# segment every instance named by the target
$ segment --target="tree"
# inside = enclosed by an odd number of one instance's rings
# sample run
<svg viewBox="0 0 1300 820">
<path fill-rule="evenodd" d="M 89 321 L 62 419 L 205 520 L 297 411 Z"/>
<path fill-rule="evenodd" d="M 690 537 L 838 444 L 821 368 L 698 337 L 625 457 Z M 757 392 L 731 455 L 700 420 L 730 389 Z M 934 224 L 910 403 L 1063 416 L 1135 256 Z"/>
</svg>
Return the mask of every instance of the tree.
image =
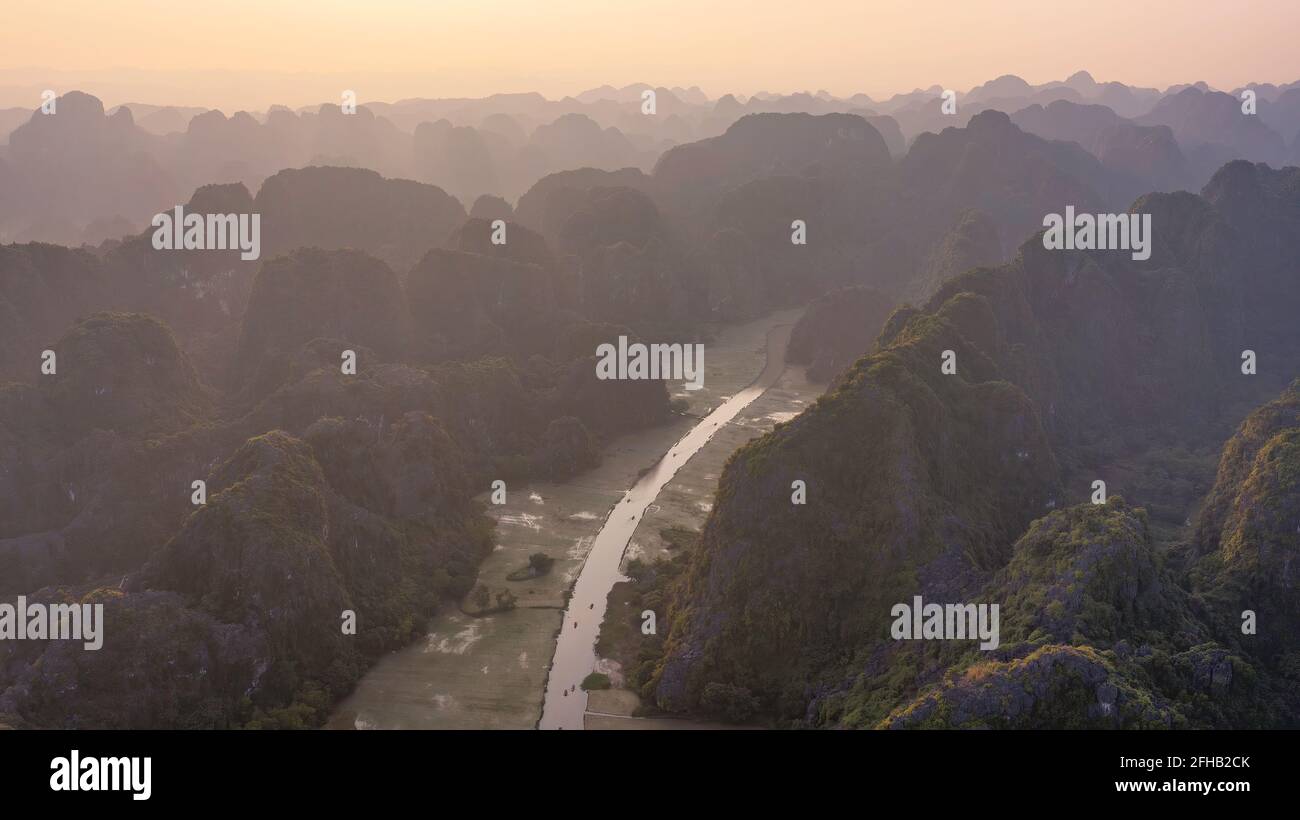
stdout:
<svg viewBox="0 0 1300 820">
<path fill-rule="evenodd" d="M 545 553 L 541 552 L 537 552 L 529 555 L 529 566 L 531 571 L 534 576 L 546 575 L 552 568 L 555 560 Z"/>
<path fill-rule="evenodd" d="M 487 587 L 482 584 L 478 584 L 471 595 L 471 599 L 477 609 L 482 610 L 489 608 L 491 598 L 490 593 Z"/>
</svg>

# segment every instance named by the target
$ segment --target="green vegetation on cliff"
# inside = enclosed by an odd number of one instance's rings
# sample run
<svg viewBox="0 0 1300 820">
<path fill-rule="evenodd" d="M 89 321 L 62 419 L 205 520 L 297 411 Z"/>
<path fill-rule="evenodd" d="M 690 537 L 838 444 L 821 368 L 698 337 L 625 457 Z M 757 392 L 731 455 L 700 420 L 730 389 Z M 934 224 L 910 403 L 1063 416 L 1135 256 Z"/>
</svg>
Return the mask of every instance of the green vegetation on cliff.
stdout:
<svg viewBox="0 0 1300 820">
<path fill-rule="evenodd" d="M 1300 307 L 1291 258 L 1260 253 L 1261 238 L 1240 219 L 1244 209 L 1268 210 L 1273 249 L 1289 248 L 1295 225 L 1285 228 L 1275 216 L 1295 213 L 1295 169 L 1226 166 L 1202 194 L 1152 194 L 1133 205 L 1162 226 L 1150 261 L 1136 262 L 1121 254 L 1046 251 L 1035 236 L 1010 264 L 968 271 L 944 282 L 922 308 L 902 307 L 887 321 L 873 349 L 838 377 L 829 393 L 796 419 L 737 451 L 724 470 L 713 509 L 683 574 L 660 584 L 670 626 L 643 690 L 663 710 L 718 714 L 722 703 L 752 703 L 755 718 L 782 725 L 899 726 L 1295 726 L 1300 702 L 1286 676 L 1299 667 L 1294 636 L 1300 633 L 1290 562 L 1298 545 L 1295 388 L 1248 420 L 1227 448 L 1197 536 L 1191 573 L 1184 576 L 1183 550 L 1168 549 L 1208 486 L 1206 453 L 1219 447 L 1243 413 L 1293 377 L 1300 343 L 1276 303 Z M 891 606 L 920 595 L 927 601 L 997 603 L 1002 611 L 1002 646 L 984 653 L 967 641 L 892 641 Z M 1267 339 L 1271 372 L 1244 376 L 1240 353 Z M 1084 505 L 1097 478 L 1107 480 L 1110 503 Z M 1261 615 L 1259 635 L 1242 633 L 1244 609 Z M 791 483 L 806 482 L 807 504 L 790 504 Z M 1268 305 L 1250 296 L 1258 290 L 1274 297 Z"/>
</svg>

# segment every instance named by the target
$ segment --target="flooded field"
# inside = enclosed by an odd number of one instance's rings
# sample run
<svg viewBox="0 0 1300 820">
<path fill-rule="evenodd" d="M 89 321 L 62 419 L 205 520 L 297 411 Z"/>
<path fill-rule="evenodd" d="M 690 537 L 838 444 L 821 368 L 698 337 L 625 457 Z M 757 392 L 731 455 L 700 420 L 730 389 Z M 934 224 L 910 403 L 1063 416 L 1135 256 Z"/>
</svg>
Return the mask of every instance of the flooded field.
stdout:
<svg viewBox="0 0 1300 820">
<path fill-rule="evenodd" d="M 663 488 L 687 462 L 746 407 L 776 382 L 784 369 L 784 353 L 791 329 L 790 324 L 770 328 L 767 338 L 766 366 L 756 381 L 728 398 L 695 425 L 632 487 L 612 510 L 594 541 L 576 584 L 564 618 L 548 680 L 540 729 L 582 729 L 588 694 L 581 689 L 582 680 L 596 669 L 595 645 L 605 613 L 607 598 L 614 584 L 625 579 L 620 570 L 625 550 L 640 522 Z"/>
<path fill-rule="evenodd" d="M 431 619 L 425 639 L 383 658 L 334 712 L 329 728 L 531 728 L 538 724 L 567 599 L 611 511 L 628 497 L 629 490 L 656 473 L 643 474 L 702 422 L 697 418 L 679 417 L 671 424 L 618 438 L 604 452 L 602 465 L 562 484 L 540 483 L 508 487 L 507 504 L 487 508 L 497 520 L 497 546 L 480 567 L 479 580 L 493 593 L 508 589 L 518 598 L 517 609 L 477 618 L 451 609 Z M 687 400 L 691 414 L 705 417 L 756 380 L 764 370 L 770 333 L 797 320 L 800 311 L 784 311 L 749 323 L 721 328 L 706 348 L 704 390 L 672 392 Z M 717 452 L 718 468 L 735 447 L 773 425 L 753 418 L 754 409 L 769 406 L 763 394 L 728 424 L 721 424 L 709 442 L 663 490 L 672 495 L 677 481 L 711 499 L 710 479 L 690 468 L 703 454 Z M 555 559 L 554 569 L 542 577 L 519 581 L 508 578 L 527 565 L 529 554 L 541 551 Z M 615 578 L 628 537 L 638 544 L 642 513 L 619 545 L 611 567 L 600 577 Z M 665 515 L 663 501 L 651 497 L 644 508 L 644 519 Z M 799 412 L 795 396 L 763 412 Z M 585 645 L 594 662 L 594 636 L 600 620 L 590 616 L 591 641 Z M 772 392 L 780 392 L 791 371 L 778 372 Z M 581 688 L 567 695 L 587 703 Z M 597 599 L 592 592 L 587 612 L 594 614 Z M 630 522 L 618 511 L 612 518 L 621 525 Z M 598 595 L 602 611 L 608 586 Z M 706 471 L 716 485 L 716 469 Z M 701 509 L 692 527 L 703 521 Z M 573 631 L 573 617 L 564 625 Z"/>
<path fill-rule="evenodd" d="M 621 569 L 633 558 L 652 563 L 667 556 L 666 543 L 660 534 L 666 530 L 700 530 L 711 508 L 720 475 L 728 457 L 746 442 L 771 430 L 776 424 L 792 419 L 824 392 L 826 386 L 807 382 L 802 366 L 785 366 L 774 384 L 716 433 L 660 491 L 638 523 L 624 554 Z M 616 662 L 597 657 L 596 669 L 609 676 L 615 688 L 591 693 L 584 724 L 586 729 L 684 729 L 715 728 L 714 724 L 666 718 L 632 717 L 641 700 L 634 692 L 619 688 L 623 675 Z"/>
</svg>

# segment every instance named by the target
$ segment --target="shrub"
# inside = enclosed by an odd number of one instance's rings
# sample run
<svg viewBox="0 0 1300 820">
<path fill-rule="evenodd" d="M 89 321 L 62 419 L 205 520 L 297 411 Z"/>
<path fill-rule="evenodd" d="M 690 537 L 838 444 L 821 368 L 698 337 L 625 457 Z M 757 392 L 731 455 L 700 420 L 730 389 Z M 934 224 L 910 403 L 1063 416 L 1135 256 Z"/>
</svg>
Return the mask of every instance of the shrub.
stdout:
<svg viewBox="0 0 1300 820">
<path fill-rule="evenodd" d="M 748 688 L 723 683 L 711 682 L 703 690 L 700 705 L 705 712 L 717 718 L 734 723 L 742 723 L 753 717 L 759 705 L 757 700 Z"/>
</svg>

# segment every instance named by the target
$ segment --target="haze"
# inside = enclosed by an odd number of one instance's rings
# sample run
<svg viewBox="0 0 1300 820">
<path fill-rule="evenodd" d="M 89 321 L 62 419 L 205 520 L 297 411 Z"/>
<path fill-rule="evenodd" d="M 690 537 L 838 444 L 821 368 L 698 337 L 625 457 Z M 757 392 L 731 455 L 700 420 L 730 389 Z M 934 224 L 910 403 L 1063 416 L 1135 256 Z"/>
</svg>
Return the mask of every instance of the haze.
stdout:
<svg viewBox="0 0 1300 820">
<path fill-rule="evenodd" d="M 763 0 L 625 2 L 500 0 L 496 2 L 391 0 L 352 3 L 335 0 L 286 0 L 272 4 L 251 0 L 179 5 L 134 1 L 60 0 L 12 5 L 7 11 L 0 50 L 0 106 L 37 106 L 41 89 L 80 89 L 97 95 L 108 105 L 129 102 L 245 109 L 335 101 L 341 88 L 355 89 L 361 101 L 414 97 L 479 96 L 507 91 L 537 91 L 553 99 L 577 93 L 597 83 L 700 87 L 709 94 L 827 90 L 841 96 L 863 91 L 877 99 L 932 83 L 961 90 L 1010 71 L 1033 83 L 1064 77 L 1084 66 L 1099 79 L 1156 87 L 1201 79 L 1224 90 L 1249 82 L 1288 82 L 1300 73 L 1300 51 L 1293 44 L 1300 27 L 1300 5 L 1282 0 L 1215 5 L 1158 0 L 1141 4 L 1103 0 L 1071 8 L 1023 0 L 999 3 L 931 2 L 927 4 L 833 0 L 795 6 Z"/>
</svg>

